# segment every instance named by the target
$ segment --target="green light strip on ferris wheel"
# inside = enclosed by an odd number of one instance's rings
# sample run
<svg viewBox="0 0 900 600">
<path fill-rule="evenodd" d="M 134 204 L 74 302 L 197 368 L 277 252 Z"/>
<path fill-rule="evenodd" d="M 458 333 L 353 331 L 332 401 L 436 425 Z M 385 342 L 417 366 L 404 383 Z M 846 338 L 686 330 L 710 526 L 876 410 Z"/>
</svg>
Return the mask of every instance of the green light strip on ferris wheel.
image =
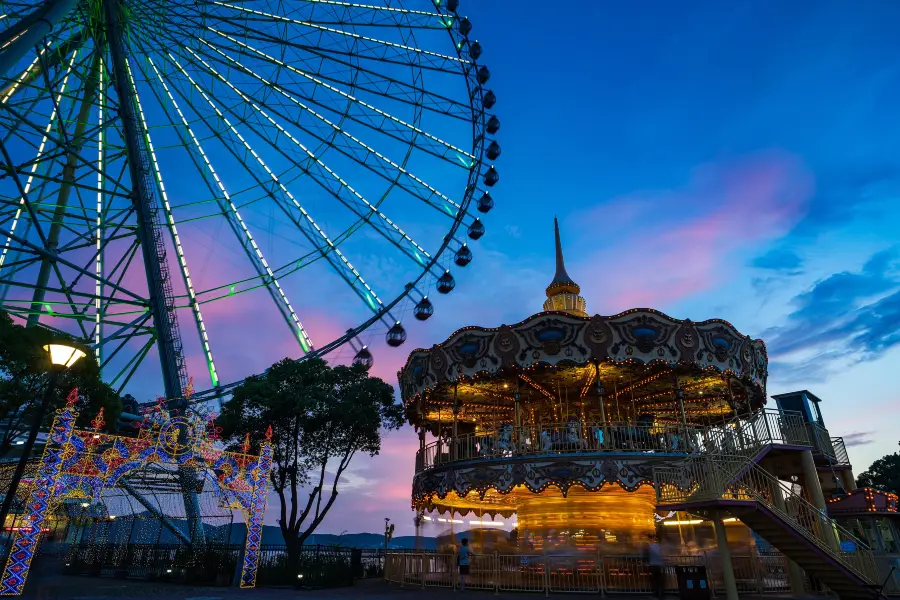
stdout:
<svg viewBox="0 0 900 600">
<path fill-rule="evenodd" d="M 374 291 L 339 249 L 312 218 L 286 187 L 219 109 L 216 105 L 184 69 L 174 56 L 168 54 L 170 58 L 181 72 L 201 95 L 232 132 L 257 161 L 279 188 L 290 200 L 352 274 L 354 279 L 363 285 L 366 293 L 361 294 L 372 310 L 378 312 L 376 305 L 384 306 Z M 291 135 L 239 90 L 233 88 L 245 102 L 250 103 L 261 115 L 265 117 L 283 133 L 294 141 L 296 141 Z M 298 141 L 297 142 L 302 148 L 324 168 L 329 169 Z M 198 58 L 208 68 L 221 79 L 220 74 L 205 62 Z"/>
<path fill-rule="evenodd" d="M 237 221 L 259 260 L 275 287 L 282 301 L 289 311 L 290 317 L 296 326 L 298 340 L 304 352 L 308 352 L 312 346 L 312 342 L 265 258 L 259 248 L 228 193 L 184 115 L 152 59 L 148 55 L 147 60 L 160 82 L 165 92 L 182 121 L 194 144 L 225 200 L 229 205 Z"/>
<path fill-rule="evenodd" d="M 218 379 L 207 332 L 196 296 L 181 242 L 174 220 L 166 188 L 162 176 L 139 96 L 137 92 L 137 87 L 128 61 L 126 59 L 126 66 L 131 83 L 135 90 L 135 96 L 141 121 L 141 128 L 147 142 L 155 178 L 160 191 L 168 226 L 172 236 L 178 260 L 190 299 L 190 305 L 194 314 L 206 360 L 211 381 L 213 387 L 218 387 Z"/>
</svg>

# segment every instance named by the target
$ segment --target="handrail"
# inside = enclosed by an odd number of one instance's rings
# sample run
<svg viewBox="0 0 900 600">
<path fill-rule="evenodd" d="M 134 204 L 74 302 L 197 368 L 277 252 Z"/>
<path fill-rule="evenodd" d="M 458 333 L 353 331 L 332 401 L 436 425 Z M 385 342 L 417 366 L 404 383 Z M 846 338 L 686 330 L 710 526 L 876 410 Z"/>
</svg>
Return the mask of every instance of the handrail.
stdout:
<svg viewBox="0 0 900 600">
<path fill-rule="evenodd" d="M 654 469 L 654 478 L 660 504 L 696 502 L 714 500 L 752 500 L 763 505 L 815 545 L 865 580 L 873 582 L 875 570 L 874 556 L 867 544 L 842 527 L 788 486 L 745 456 L 736 455 L 722 456 L 707 454 L 702 456 L 691 456 L 676 466 Z M 843 552 L 841 542 L 852 542 L 854 552 Z"/>
<path fill-rule="evenodd" d="M 751 457 L 770 444 L 810 446 L 810 433 L 800 413 L 763 409 L 750 415 L 736 416 L 705 427 L 674 425 L 637 426 L 632 424 L 572 421 L 564 423 L 529 425 L 517 429 L 509 423 L 494 431 L 471 433 L 457 436 L 455 446 L 451 440 L 439 440 L 428 444 L 416 453 L 416 473 L 436 467 L 462 461 L 542 454 L 557 454 L 587 452 L 665 452 L 683 454 L 700 454 L 705 453 L 738 454 Z"/>
<path fill-rule="evenodd" d="M 846 448 L 844 441 L 842 437 L 831 437 L 831 444 L 833 449 L 835 465 L 842 466 L 850 465 L 849 457 Z"/>
</svg>

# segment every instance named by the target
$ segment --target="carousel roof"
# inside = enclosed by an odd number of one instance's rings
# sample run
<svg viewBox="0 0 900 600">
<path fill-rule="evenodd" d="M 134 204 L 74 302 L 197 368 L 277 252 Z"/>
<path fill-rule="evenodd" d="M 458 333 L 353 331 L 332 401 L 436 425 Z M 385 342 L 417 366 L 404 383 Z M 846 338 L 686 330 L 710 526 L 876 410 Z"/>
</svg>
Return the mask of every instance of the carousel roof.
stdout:
<svg viewBox="0 0 900 600">
<path fill-rule="evenodd" d="M 517 324 L 497 328 L 465 327 L 453 333 L 447 340 L 428 349 L 415 349 L 398 375 L 402 399 L 408 404 L 424 394 L 458 382 L 471 382 L 486 376 L 500 376 L 503 371 L 525 372 L 541 365 L 581 367 L 608 364 L 627 366 L 680 366 L 728 374 L 752 385 L 764 398 L 767 373 L 766 344 L 743 335 L 727 321 L 716 319 L 695 323 L 689 320 L 678 320 L 653 309 L 633 309 L 613 316 L 580 317 L 565 313 L 551 312 L 538 313 Z"/>
<path fill-rule="evenodd" d="M 764 403 L 768 360 L 764 342 L 743 335 L 729 322 L 717 318 L 698 322 L 676 319 L 654 309 L 638 308 L 609 316 L 587 315 L 579 287 L 566 272 L 557 222 L 554 218 L 556 273 L 547 291 L 546 309 L 516 324 L 490 328 L 473 326 L 462 328 L 429 349 L 415 349 L 398 375 L 401 395 L 408 408 L 427 396 L 429 411 L 453 401 L 469 406 L 484 405 L 468 415 L 477 419 L 504 405 L 508 409 L 522 381 L 534 392 L 563 401 L 585 399 L 602 393 L 603 386 L 618 399 L 626 387 L 636 408 L 659 409 L 650 402 L 671 404 L 675 378 L 686 392 L 693 387 L 698 406 L 707 407 L 709 398 L 719 398 L 719 416 L 738 409 L 737 402 L 758 406 Z M 744 383 L 736 398 L 730 382 L 732 378 Z M 673 377 L 663 377 L 668 370 Z"/>
</svg>

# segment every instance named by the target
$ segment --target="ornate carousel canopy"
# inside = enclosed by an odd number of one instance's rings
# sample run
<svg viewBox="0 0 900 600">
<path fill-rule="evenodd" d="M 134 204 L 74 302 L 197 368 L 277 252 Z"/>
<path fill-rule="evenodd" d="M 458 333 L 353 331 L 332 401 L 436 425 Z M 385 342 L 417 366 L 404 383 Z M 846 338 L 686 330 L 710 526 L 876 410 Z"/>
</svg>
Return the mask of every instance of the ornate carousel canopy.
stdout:
<svg viewBox="0 0 900 600">
<path fill-rule="evenodd" d="M 502 422 L 514 422 L 517 409 L 520 422 L 564 422 L 570 419 L 610 422 L 633 422 L 653 414 L 654 422 L 702 422 L 756 409 L 764 404 L 768 357 L 764 343 L 741 334 L 730 323 L 715 318 L 698 323 L 677 319 L 652 309 L 634 309 L 612 316 L 589 316 L 578 286 L 566 272 L 557 224 L 555 228 L 556 274 L 547 289 L 546 312 L 538 313 L 517 324 L 497 328 L 465 327 L 430 349 L 415 349 L 398 375 L 402 397 L 411 423 L 437 433 L 455 414 L 463 430 L 495 428 Z"/>
<path fill-rule="evenodd" d="M 456 402 L 460 421 L 472 421 L 500 414 L 511 420 L 517 391 L 523 404 L 547 404 L 550 413 L 569 413 L 596 405 L 604 393 L 607 420 L 616 420 L 618 414 L 648 411 L 677 420 L 675 379 L 683 393 L 688 419 L 701 420 L 759 408 L 764 402 L 768 360 L 764 343 L 741 335 L 729 322 L 715 319 L 699 323 L 678 320 L 651 309 L 635 309 L 612 316 L 579 317 L 561 312 L 541 312 L 515 325 L 496 328 L 466 327 L 456 332 L 440 345 L 413 351 L 398 376 L 402 395 L 411 423 L 425 425 L 435 421 L 447 421 Z"/>
</svg>

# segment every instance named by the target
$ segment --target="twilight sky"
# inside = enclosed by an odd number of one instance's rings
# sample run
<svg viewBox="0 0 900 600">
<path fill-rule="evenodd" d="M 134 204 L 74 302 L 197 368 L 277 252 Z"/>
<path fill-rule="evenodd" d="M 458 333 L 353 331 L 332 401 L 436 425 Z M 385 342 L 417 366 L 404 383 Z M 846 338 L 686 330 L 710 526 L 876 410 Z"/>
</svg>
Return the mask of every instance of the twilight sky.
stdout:
<svg viewBox="0 0 900 600">
<path fill-rule="evenodd" d="M 770 355 L 769 394 L 808 388 L 823 399 L 823 413 L 833 435 L 844 435 L 857 473 L 883 454 L 897 451 L 900 399 L 890 374 L 900 367 L 900 250 L 897 233 L 900 222 L 900 125 L 895 106 L 900 93 L 900 44 L 893 26 L 900 18 L 900 4 L 815 1 L 779 2 L 606 3 L 462 0 L 460 12 L 470 17 L 493 75 L 490 86 L 500 98 L 495 109 L 502 122 L 496 209 L 485 219 L 488 235 L 473 245 L 474 262 L 457 275 L 457 290 L 436 300 L 436 314 L 427 324 L 409 323 L 409 341 L 397 351 L 375 343 L 375 373 L 396 386 L 396 372 L 412 349 L 441 341 L 460 326 L 515 323 L 540 309 L 544 289 L 553 274 L 552 217 L 560 217 L 569 273 L 581 284 L 591 313 L 612 314 L 634 307 L 653 307 L 678 318 L 730 320 L 743 333 L 766 340 Z M 408 427 L 389 436 L 379 457 L 359 457 L 322 532 L 381 531 L 384 516 L 397 521 L 398 535 L 413 532 L 409 501 L 416 437 Z M 247 338 L 226 326 L 229 319 L 248 319 L 261 333 L 269 326 L 247 306 L 232 305 L 218 315 L 213 307 L 204 316 L 219 328 L 219 369 L 232 381 L 295 351 L 293 345 L 258 342 L 251 360 L 246 356 Z M 337 335 L 352 323 L 341 310 L 320 297 L 317 311 L 304 320 L 314 339 Z M 199 356 L 191 364 L 203 371 Z"/>
</svg>

